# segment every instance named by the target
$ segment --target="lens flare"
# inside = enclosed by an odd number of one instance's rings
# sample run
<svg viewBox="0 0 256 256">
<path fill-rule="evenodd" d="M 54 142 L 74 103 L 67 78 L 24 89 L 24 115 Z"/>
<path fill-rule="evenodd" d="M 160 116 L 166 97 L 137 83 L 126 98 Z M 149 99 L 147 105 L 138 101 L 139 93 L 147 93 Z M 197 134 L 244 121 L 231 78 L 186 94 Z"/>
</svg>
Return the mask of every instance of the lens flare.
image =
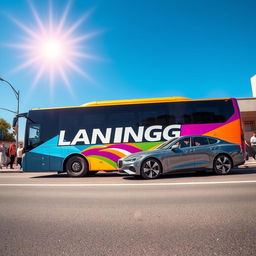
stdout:
<svg viewBox="0 0 256 256">
<path fill-rule="evenodd" d="M 92 10 L 87 11 L 86 13 L 73 24 L 67 27 L 65 24 L 70 10 L 71 1 L 68 2 L 58 22 L 54 22 L 53 15 L 52 5 L 50 1 L 47 21 L 43 21 L 38 12 L 31 1 L 28 2 L 35 21 L 30 24 L 36 23 L 36 27 L 29 26 L 11 17 L 18 27 L 22 29 L 25 34 L 25 38 L 23 42 L 18 44 L 9 44 L 9 46 L 23 51 L 25 58 L 24 62 L 19 65 L 14 71 L 19 71 L 28 68 L 33 68 L 36 70 L 34 79 L 33 80 L 33 85 L 37 84 L 41 78 L 48 77 L 50 87 L 54 87 L 54 82 L 56 78 L 61 78 L 67 88 L 71 91 L 70 80 L 68 76 L 70 70 L 75 72 L 89 80 L 91 80 L 90 76 L 78 64 L 78 59 L 97 59 L 96 57 L 87 53 L 83 48 L 85 41 L 102 32 L 96 31 L 77 35 L 76 31 L 80 25 L 90 17 Z"/>
<path fill-rule="evenodd" d="M 39 50 L 41 52 L 42 58 L 45 58 L 50 61 L 58 61 L 62 56 L 64 54 L 63 47 L 62 43 L 58 40 L 60 39 L 52 38 L 46 38 L 42 43 Z"/>
</svg>

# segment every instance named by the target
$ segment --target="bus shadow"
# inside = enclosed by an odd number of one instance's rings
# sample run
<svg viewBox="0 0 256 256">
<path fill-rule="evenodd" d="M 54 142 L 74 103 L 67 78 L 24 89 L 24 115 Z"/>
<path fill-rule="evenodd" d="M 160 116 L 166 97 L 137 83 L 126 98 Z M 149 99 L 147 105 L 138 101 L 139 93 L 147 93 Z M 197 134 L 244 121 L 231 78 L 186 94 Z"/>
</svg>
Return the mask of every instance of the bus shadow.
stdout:
<svg viewBox="0 0 256 256">
<path fill-rule="evenodd" d="M 68 178 L 70 179 L 75 178 L 84 178 L 88 179 L 95 178 L 103 178 L 120 177 L 124 177 L 129 175 L 127 174 L 122 174 L 114 172 L 112 173 L 102 172 L 100 172 L 94 175 L 91 175 L 83 177 L 70 177 L 65 173 L 57 174 L 43 175 L 31 177 L 33 179 L 53 178 L 59 178 L 57 179 Z"/>
</svg>

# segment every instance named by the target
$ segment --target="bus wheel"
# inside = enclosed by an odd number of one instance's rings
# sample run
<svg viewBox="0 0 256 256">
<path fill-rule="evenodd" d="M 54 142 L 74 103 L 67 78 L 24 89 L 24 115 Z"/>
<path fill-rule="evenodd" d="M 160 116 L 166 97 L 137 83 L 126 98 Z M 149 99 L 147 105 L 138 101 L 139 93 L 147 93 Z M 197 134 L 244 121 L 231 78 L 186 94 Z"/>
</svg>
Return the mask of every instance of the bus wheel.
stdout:
<svg viewBox="0 0 256 256">
<path fill-rule="evenodd" d="M 153 158 L 149 158 L 144 161 L 141 166 L 141 176 L 145 179 L 154 179 L 159 177 L 161 173 L 161 165 L 159 161 Z"/>
<path fill-rule="evenodd" d="M 227 155 L 221 154 L 216 157 L 213 164 L 213 169 L 216 174 L 220 174 L 224 175 L 229 173 L 232 167 L 232 160 Z"/>
<path fill-rule="evenodd" d="M 68 176 L 73 177 L 79 177 L 86 176 L 88 173 L 88 166 L 86 160 L 81 156 L 73 156 L 69 158 L 66 164 L 66 169 Z"/>
</svg>

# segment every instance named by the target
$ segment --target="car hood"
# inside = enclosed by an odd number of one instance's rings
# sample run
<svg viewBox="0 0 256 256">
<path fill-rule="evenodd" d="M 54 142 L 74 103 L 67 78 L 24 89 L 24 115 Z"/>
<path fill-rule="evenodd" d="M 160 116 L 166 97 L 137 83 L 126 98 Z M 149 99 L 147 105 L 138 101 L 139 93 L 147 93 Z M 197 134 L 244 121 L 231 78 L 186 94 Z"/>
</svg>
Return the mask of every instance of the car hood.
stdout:
<svg viewBox="0 0 256 256">
<path fill-rule="evenodd" d="M 162 149 L 154 149 L 156 150 L 144 151 L 132 154 L 129 155 L 121 159 L 129 159 L 141 156 L 143 157 L 155 155 L 163 151 Z"/>
</svg>

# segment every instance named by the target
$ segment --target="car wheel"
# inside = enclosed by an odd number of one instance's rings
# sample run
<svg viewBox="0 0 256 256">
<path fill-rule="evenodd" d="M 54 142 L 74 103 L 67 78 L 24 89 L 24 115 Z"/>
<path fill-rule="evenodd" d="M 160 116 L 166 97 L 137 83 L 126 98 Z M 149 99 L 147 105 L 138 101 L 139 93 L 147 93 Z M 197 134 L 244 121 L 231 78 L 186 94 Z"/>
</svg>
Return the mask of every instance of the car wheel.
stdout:
<svg viewBox="0 0 256 256">
<path fill-rule="evenodd" d="M 232 162 L 231 158 L 226 155 L 219 155 L 219 157 L 218 155 L 214 161 L 213 168 L 213 169 L 216 174 L 220 174 L 224 175 L 229 173 L 232 167 Z"/>
<path fill-rule="evenodd" d="M 66 164 L 66 169 L 68 176 L 73 177 L 79 177 L 86 176 L 88 173 L 88 166 L 86 160 L 81 156 L 73 156 L 69 158 Z"/>
<path fill-rule="evenodd" d="M 159 161 L 155 159 L 151 158 L 144 161 L 141 166 L 141 176 L 145 179 L 154 179 L 159 177 L 161 173 L 161 165 Z"/>
</svg>

